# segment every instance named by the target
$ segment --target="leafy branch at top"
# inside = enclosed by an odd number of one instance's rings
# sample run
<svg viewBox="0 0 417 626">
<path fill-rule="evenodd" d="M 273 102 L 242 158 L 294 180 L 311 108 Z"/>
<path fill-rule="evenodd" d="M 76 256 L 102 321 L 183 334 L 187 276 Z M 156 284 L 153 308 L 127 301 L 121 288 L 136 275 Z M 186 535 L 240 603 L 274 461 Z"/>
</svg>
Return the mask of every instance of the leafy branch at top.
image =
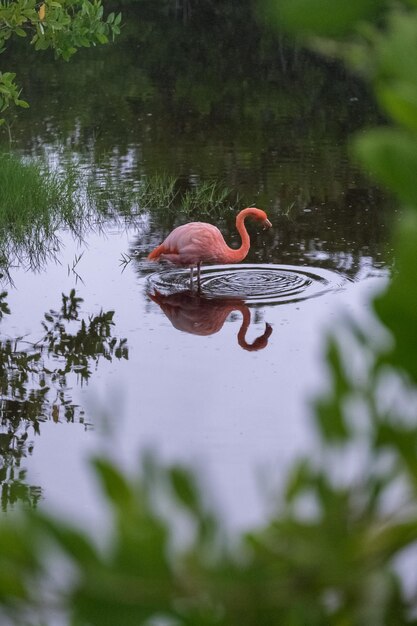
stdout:
<svg viewBox="0 0 417 626">
<path fill-rule="evenodd" d="M 39 2 L 35 0 L 0 0 L 0 53 L 5 50 L 10 39 L 15 36 L 23 38 L 30 36 L 30 44 L 37 50 L 53 49 L 56 56 L 68 61 L 78 48 L 107 43 L 120 33 L 121 14 L 110 13 L 105 19 L 103 7 L 100 0 L 48 0 L 44 2 Z M 12 103 L 21 107 L 29 107 L 28 103 L 20 98 L 21 91 L 14 81 L 15 77 L 13 72 L 0 72 L 0 113 L 4 112 Z M 0 124 L 4 123 L 4 119 L 0 119 Z"/>
</svg>

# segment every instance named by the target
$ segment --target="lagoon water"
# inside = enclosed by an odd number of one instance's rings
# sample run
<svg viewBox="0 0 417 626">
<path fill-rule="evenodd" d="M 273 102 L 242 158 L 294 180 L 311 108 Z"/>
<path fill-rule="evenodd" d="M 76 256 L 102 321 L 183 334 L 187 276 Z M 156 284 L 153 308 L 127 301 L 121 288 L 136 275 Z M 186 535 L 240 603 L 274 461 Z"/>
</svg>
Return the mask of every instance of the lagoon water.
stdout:
<svg viewBox="0 0 417 626">
<path fill-rule="evenodd" d="M 250 226 L 252 245 L 248 258 L 237 267 L 204 267 L 202 296 L 188 292 L 187 272 L 146 262 L 146 254 L 185 216 L 153 210 L 152 206 L 134 207 L 135 219 L 123 219 L 120 205 L 112 206 L 106 219 L 89 214 L 73 232 L 61 227 L 45 245 L 44 255 L 35 259 L 15 254 L 2 287 L 11 312 L 0 322 L 3 350 L 10 339 L 13 353 L 40 354 L 25 377 L 2 398 L 3 466 L 3 509 L 11 507 L 16 499 L 37 500 L 87 524 L 98 524 L 102 509 L 87 462 L 90 455 L 103 450 L 129 468 L 137 468 L 140 454 L 151 449 L 161 461 L 186 463 L 196 467 L 208 492 L 231 527 L 246 527 L 261 521 L 271 505 L 270 492 L 278 487 L 291 462 L 301 452 L 316 453 L 311 401 L 329 384 L 324 359 L 326 334 L 335 331 L 346 314 L 372 324 L 370 297 L 384 286 L 389 275 L 388 216 L 393 213 L 389 200 L 347 158 L 347 137 L 359 126 L 377 119 L 372 105 L 358 83 L 335 67 L 289 49 L 285 53 L 260 45 L 261 34 L 255 32 L 251 56 L 240 56 L 233 43 L 219 51 L 208 36 L 202 39 L 198 24 L 160 21 L 153 29 L 131 16 L 123 39 L 111 47 L 83 52 L 67 66 L 46 59 L 28 73 L 23 53 L 17 54 L 25 93 L 31 104 L 13 128 L 15 150 L 26 157 L 43 156 L 57 169 L 72 161 L 99 180 L 136 184 L 155 174 L 175 176 L 183 187 L 193 189 L 203 182 L 220 182 L 242 196 L 242 207 L 256 205 L 266 210 L 274 228 L 264 233 Z M 234 227 L 235 209 L 215 219 L 231 246 L 239 244 Z M 183 42 L 198 40 L 202 58 L 189 59 Z M 12 358 L 8 373 L 11 380 L 18 370 Z M 167 37 L 172 46 L 160 49 Z M 193 219 L 208 219 L 197 211 Z"/>
</svg>

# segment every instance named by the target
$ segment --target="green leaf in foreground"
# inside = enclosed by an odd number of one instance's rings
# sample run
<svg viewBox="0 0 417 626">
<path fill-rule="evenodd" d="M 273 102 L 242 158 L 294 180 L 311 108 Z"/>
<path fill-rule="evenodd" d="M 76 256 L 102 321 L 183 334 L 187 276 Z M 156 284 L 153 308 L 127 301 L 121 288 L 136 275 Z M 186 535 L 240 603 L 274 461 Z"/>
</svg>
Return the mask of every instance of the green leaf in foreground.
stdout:
<svg viewBox="0 0 417 626">
<path fill-rule="evenodd" d="M 382 128 L 368 131 L 363 136 L 357 137 L 354 146 L 354 152 L 364 166 L 381 182 L 387 187 L 394 191 L 405 204 L 417 206 L 417 186 L 416 182 L 417 164 L 417 135 L 405 131 L 388 128 Z"/>
<path fill-rule="evenodd" d="M 417 86 L 410 83 L 398 83 L 393 86 L 384 86 L 379 91 L 379 100 L 384 108 L 398 123 L 417 131 Z"/>
<path fill-rule="evenodd" d="M 279 26 L 298 34 L 313 34 L 327 36 L 344 35 L 353 29 L 359 21 L 375 17 L 381 9 L 381 2 L 377 0 L 351 0 L 347 2 L 340 0 L 269 0 L 263 4 L 269 18 Z"/>
<path fill-rule="evenodd" d="M 392 280 L 387 291 L 375 301 L 375 309 L 381 320 L 391 332 L 395 340 L 392 351 L 384 357 L 392 365 L 406 371 L 416 384 L 417 382 L 417 287 L 416 283 L 417 251 L 416 245 L 417 237 L 417 213 L 410 211 L 403 219 L 397 239 L 398 247 L 398 262 L 397 271 Z"/>
</svg>

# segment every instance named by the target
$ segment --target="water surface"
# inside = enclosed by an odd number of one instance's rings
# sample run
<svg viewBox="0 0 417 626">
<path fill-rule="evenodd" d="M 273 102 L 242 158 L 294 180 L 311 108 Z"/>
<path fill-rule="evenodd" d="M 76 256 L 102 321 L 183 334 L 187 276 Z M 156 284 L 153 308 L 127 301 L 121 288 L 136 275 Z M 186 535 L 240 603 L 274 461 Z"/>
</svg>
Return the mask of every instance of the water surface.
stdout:
<svg viewBox="0 0 417 626">
<path fill-rule="evenodd" d="M 89 523 L 100 518 L 100 508 L 85 461 L 91 451 L 104 449 L 130 467 L 140 452 L 152 447 L 162 459 L 191 462 L 200 468 L 212 493 L 231 524 L 244 525 L 258 521 L 269 504 L 264 492 L 277 481 L 297 452 L 314 448 L 309 402 L 327 385 L 323 356 L 325 332 L 335 327 L 342 313 L 368 318 L 370 294 L 384 286 L 389 270 L 388 217 L 394 210 L 389 199 L 362 176 L 347 158 L 346 137 L 362 123 L 374 123 L 376 114 L 360 84 L 337 68 L 290 49 L 280 53 L 258 27 L 247 25 L 251 53 L 241 54 L 233 33 L 225 32 L 221 50 L 199 24 L 160 20 L 150 29 L 147 20 L 130 18 L 124 39 L 110 48 L 83 52 L 68 66 L 47 60 L 28 71 L 23 52 L 15 51 L 31 110 L 23 111 L 14 129 L 14 149 L 24 156 L 44 155 L 56 168 L 73 161 L 96 180 L 136 184 L 151 174 L 173 174 L 186 189 L 207 181 L 220 181 L 241 196 L 243 205 L 256 205 L 266 210 L 274 228 L 266 233 L 249 224 L 252 247 L 242 265 L 203 267 L 201 295 L 190 291 L 187 271 L 148 263 L 145 256 L 185 215 L 133 206 L 136 218 L 125 220 L 126 206 L 112 205 L 105 219 L 90 213 L 72 233 L 64 227 L 43 240 L 43 255 L 10 257 L 10 273 L 2 279 L 10 312 L 2 318 L 2 467 L 3 510 L 19 499 L 45 502 Z M 239 245 L 233 208 L 213 217 L 231 246 Z M 200 54 L 190 57 L 188 47 L 198 40 Z M 197 211 L 187 219 L 211 219 Z"/>
</svg>

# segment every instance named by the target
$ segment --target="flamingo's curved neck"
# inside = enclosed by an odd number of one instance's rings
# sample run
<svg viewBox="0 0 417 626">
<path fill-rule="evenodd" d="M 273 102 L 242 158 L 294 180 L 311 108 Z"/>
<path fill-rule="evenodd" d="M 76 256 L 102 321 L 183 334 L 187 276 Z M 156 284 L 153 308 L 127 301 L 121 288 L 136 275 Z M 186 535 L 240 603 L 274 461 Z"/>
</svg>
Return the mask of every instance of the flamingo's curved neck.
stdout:
<svg viewBox="0 0 417 626">
<path fill-rule="evenodd" d="M 268 323 L 263 334 L 255 339 L 252 344 L 249 344 L 246 339 L 246 333 L 249 327 L 251 319 L 250 310 L 246 304 L 241 304 L 234 307 L 242 313 L 243 320 L 237 336 L 239 346 L 245 350 L 250 351 L 256 351 L 265 348 L 268 342 L 268 339 L 272 332 L 271 326 Z"/>
<path fill-rule="evenodd" d="M 241 246 L 237 249 L 229 248 L 228 257 L 229 262 L 239 262 L 243 260 L 247 255 L 249 251 L 250 245 L 250 238 L 245 225 L 245 219 L 249 216 L 257 217 L 259 212 L 257 208 L 247 208 L 239 212 L 236 219 L 236 227 L 240 235 L 242 241 Z"/>
<path fill-rule="evenodd" d="M 237 336 L 239 346 L 245 349 L 247 348 L 246 333 L 249 327 L 251 319 L 249 307 L 245 304 L 242 304 L 235 307 L 235 309 L 240 311 L 242 315 L 242 323 Z"/>
</svg>

